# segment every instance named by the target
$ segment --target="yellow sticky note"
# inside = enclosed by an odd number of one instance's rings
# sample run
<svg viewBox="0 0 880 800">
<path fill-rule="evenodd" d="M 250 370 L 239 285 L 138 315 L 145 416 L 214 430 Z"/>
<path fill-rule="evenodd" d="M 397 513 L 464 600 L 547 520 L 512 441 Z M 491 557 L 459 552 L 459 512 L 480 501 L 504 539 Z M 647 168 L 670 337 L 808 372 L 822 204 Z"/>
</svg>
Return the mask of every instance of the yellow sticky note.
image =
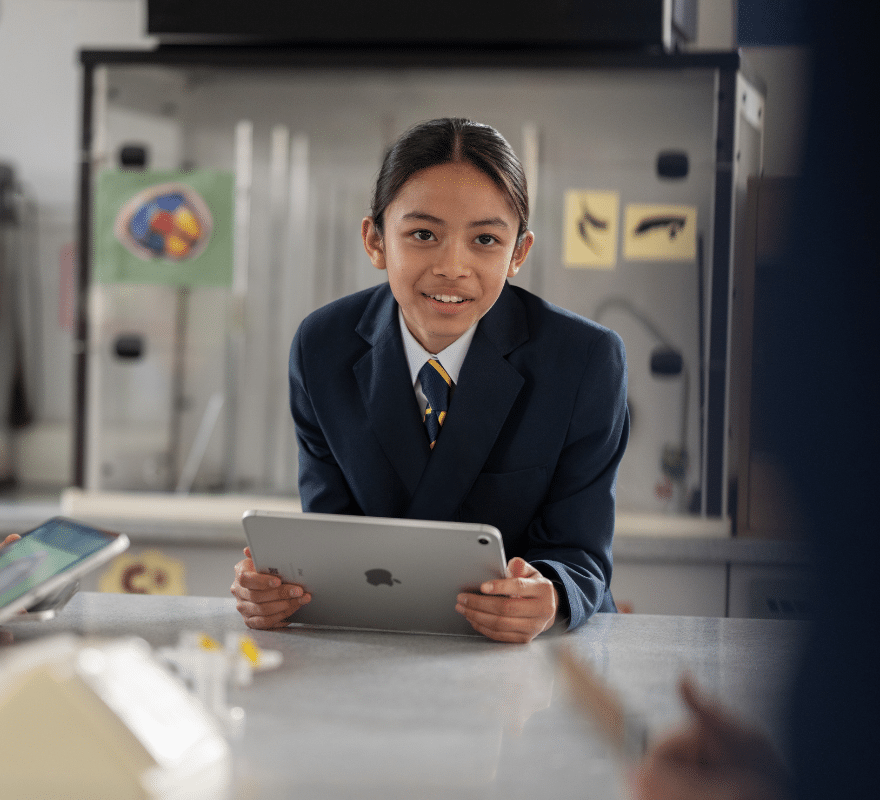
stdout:
<svg viewBox="0 0 880 800">
<path fill-rule="evenodd" d="M 100 576 L 99 591 L 113 593 L 180 595 L 186 595 L 185 574 L 185 567 L 182 562 L 167 555 L 156 549 L 150 549 L 138 554 L 124 553 L 112 561 L 108 569 Z"/>
<path fill-rule="evenodd" d="M 565 193 L 564 204 L 564 223 L 563 260 L 566 267 L 611 269 L 615 266 L 617 253 L 619 193 L 610 191 L 570 190 Z"/>
<path fill-rule="evenodd" d="M 696 259 L 697 235 L 697 208 L 693 206 L 654 204 L 631 204 L 626 207 L 624 215 L 624 258 L 631 260 L 669 260 L 692 261 Z"/>
</svg>

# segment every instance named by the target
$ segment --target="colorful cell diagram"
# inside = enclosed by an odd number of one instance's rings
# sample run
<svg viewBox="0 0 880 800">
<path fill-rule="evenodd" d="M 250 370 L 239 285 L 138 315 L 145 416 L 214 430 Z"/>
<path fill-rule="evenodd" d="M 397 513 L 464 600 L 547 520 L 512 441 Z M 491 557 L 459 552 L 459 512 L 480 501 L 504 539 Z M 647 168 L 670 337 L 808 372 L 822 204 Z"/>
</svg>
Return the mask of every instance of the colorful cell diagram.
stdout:
<svg viewBox="0 0 880 800">
<path fill-rule="evenodd" d="M 212 224 L 211 215 L 206 204 L 190 186 L 165 184 L 161 186 L 155 186 L 141 192 L 124 205 L 117 217 L 115 227 L 116 238 L 132 253 L 144 259 L 165 259 L 173 261 L 184 261 L 195 257 L 204 249 L 211 232 Z"/>
</svg>

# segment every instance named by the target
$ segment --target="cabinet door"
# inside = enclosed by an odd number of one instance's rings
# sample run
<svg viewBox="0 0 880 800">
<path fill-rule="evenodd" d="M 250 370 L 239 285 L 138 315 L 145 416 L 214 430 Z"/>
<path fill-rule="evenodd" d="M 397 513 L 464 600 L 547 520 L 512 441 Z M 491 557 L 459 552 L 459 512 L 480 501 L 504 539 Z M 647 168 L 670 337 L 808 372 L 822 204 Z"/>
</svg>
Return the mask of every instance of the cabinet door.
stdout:
<svg viewBox="0 0 880 800">
<path fill-rule="evenodd" d="M 641 614 L 722 617 L 726 614 L 727 581 L 725 564 L 683 564 L 631 562 L 615 560 L 611 589 L 615 600 L 620 610 Z"/>
<path fill-rule="evenodd" d="M 777 566 L 739 565 L 733 564 L 730 570 L 730 593 L 729 616 L 734 617 L 773 619 L 804 619 L 810 616 L 813 601 L 808 586 L 808 572 L 805 568 Z"/>
</svg>

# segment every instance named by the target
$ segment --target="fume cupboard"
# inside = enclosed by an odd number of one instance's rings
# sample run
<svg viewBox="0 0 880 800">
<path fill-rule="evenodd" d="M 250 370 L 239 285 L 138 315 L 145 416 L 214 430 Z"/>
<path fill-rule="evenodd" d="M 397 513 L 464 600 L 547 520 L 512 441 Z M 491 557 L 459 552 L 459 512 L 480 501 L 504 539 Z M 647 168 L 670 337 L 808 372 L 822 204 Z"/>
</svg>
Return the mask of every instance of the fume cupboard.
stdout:
<svg viewBox="0 0 880 800">
<path fill-rule="evenodd" d="M 736 471 L 735 383 L 730 371 L 732 266 L 737 224 L 744 211 L 746 180 L 760 172 L 764 92 L 737 53 L 675 53 L 563 49 L 315 48 L 163 45 L 151 51 L 84 51 L 78 332 L 76 362 L 76 484 L 91 490 L 168 490 L 296 495 L 296 444 L 287 404 L 287 353 L 294 331 L 305 314 L 337 297 L 385 280 L 370 264 L 360 241 L 360 220 L 368 213 L 372 186 L 385 149 L 408 125 L 437 116 L 465 116 L 493 125 L 512 143 L 527 171 L 536 242 L 516 282 L 550 301 L 616 329 L 627 346 L 632 434 L 618 477 L 618 508 L 624 512 L 726 516 Z M 190 175 L 209 173 L 229 177 L 230 211 L 220 222 L 231 232 L 229 280 L 212 285 L 107 279 L 106 251 L 95 245 L 107 224 L 102 182 L 133 171 L 186 183 Z M 593 234 L 613 231 L 600 264 L 572 256 L 572 239 L 583 248 L 594 221 Z M 632 245 L 633 225 L 649 222 L 664 240 L 655 256 Z M 663 251 L 677 236 L 680 249 Z"/>
</svg>

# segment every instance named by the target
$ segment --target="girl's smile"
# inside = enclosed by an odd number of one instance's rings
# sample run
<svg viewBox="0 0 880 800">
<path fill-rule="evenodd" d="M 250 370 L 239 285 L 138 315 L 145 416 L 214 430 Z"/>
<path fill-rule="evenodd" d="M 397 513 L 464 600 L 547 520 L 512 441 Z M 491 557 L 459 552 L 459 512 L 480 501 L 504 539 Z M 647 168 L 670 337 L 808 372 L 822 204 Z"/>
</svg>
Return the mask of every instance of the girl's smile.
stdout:
<svg viewBox="0 0 880 800">
<path fill-rule="evenodd" d="M 387 270 L 389 282 L 409 330 L 428 352 L 438 353 L 461 336 L 494 305 L 508 277 L 514 276 L 525 259 L 533 241 L 531 231 L 525 234 L 521 243 L 517 244 L 518 218 L 504 194 L 488 176 L 467 162 L 452 162 L 420 170 L 408 180 L 385 210 L 384 233 L 380 235 L 371 217 L 362 223 L 364 245 L 375 267 Z"/>
</svg>

